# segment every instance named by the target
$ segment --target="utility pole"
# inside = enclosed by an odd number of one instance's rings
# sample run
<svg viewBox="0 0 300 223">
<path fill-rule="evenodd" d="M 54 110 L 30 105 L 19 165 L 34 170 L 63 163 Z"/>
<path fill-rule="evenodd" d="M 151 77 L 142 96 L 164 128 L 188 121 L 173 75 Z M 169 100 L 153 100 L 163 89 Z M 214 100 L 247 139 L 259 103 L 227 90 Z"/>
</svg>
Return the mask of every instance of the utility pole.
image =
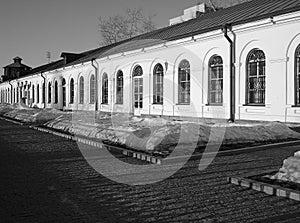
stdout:
<svg viewBox="0 0 300 223">
<path fill-rule="evenodd" d="M 51 54 L 48 50 L 46 53 L 47 60 L 48 58 L 48 63 L 50 63 L 51 59 Z"/>
<path fill-rule="evenodd" d="M 210 3 L 214 11 L 218 11 L 217 10 L 213 2 L 211 1 L 213 0 L 209 0 Z"/>
</svg>

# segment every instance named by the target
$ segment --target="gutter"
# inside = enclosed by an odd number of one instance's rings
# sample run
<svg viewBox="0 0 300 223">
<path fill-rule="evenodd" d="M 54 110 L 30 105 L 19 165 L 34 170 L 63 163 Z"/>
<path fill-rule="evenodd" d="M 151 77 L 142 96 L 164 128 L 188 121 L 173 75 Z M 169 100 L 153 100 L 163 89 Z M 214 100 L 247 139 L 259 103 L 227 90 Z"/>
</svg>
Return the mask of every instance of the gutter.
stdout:
<svg viewBox="0 0 300 223">
<path fill-rule="evenodd" d="M 93 59 L 92 58 L 91 63 L 95 70 L 95 112 L 99 111 L 98 110 L 98 75 L 99 65 L 97 61 L 95 60 L 97 59 Z M 97 66 L 94 65 L 94 61 L 97 65 Z"/>
<path fill-rule="evenodd" d="M 230 117 L 228 121 L 230 122 L 234 122 L 235 120 L 235 74 L 234 57 L 235 53 L 234 44 L 233 40 L 228 36 L 228 30 L 231 30 L 232 26 L 228 24 L 225 24 L 222 29 L 225 38 L 226 38 L 230 45 Z"/>
<path fill-rule="evenodd" d="M 43 78 L 44 82 L 44 90 L 43 88 L 44 92 L 44 95 L 42 91 L 42 95 L 44 103 L 44 110 L 46 107 L 46 88 L 47 90 L 46 82 L 46 78 L 47 77 L 43 76 L 43 72 L 41 72 L 41 77 Z"/>
</svg>

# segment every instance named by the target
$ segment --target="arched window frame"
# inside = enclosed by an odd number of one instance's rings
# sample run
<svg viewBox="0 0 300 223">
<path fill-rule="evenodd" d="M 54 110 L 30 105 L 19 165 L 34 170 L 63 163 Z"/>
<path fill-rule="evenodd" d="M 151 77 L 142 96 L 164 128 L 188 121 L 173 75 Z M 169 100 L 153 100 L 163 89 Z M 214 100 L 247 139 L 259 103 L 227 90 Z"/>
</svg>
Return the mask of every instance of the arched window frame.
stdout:
<svg viewBox="0 0 300 223">
<path fill-rule="evenodd" d="M 102 77 L 102 104 L 108 104 L 108 76 L 105 72 Z"/>
<path fill-rule="evenodd" d="M 70 83 L 70 104 L 74 104 L 74 95 L 75 97 L 74 88 L 74 80 L 75 79 L 71 78 Z"/>
<path fill-rule="evenodd" d="M 300 107 L 300 44 L 299 44 L 295 52 L 295 106 Z"/>
<path fill-rule="evenodd" d="M 123 86 L 124 84 L 123 73 L 120 69 L 117 73 L 116 80 L 116 104 L 123 104 Z"/>
<path fill-rule="evenodd" d="M 209 65 L 208 92 L 209 99 L 208 100 L 208 104 L 211 105 L 222 106 L 223 104 L 223 61 L 222 57 L 218 55 L 213 55 L 209 61 Z"/>
<path fill-rule="evenodd" d="M 51 92 L 52 88 L 51 90 L 52 86 L 50 85 L 52 85 L 50 81 L 48 84 L 48 104 L 52 103 L 51 102 L 51 98 L 52 96 Z"/>
<path fill-rule="evenodd" d="M 254 49 L 249 52 L 247 59 L 246 65 L 247 69 L 246 88 L 246 92 L 247 98 L 246 105 L 265 106 L 266 84 L 266 59 L 265 54 L 262 50 L 258 49 Z"/>
<path fill-rule="evenodd" d="M 79 104 L 83 104 L 84 102 L 84 79 L 82 75 L 79 80 Z"/>
<path fill-rule="evenodd" d="M 55 81 L 54 88 L 54 90 L 55 104 L 59 103 L 58 102 L 58 81 Z"/>
<path fill-rule="evenodd" d="M 153 72 L 153 104 L 163 104 L 163 88 L 164 74 L 164 70 L 163 66 L 159 63 L 155 65 Z"/>
<path fill-rule="evenodd" d="M 90 78 L 90 104 L 95 104 L 95 100 L 96 86 L 95 75 L 92 74 Z"/>
<path fill-rule="evenodd" d="M 179 63 L 178 70 L 178 104 L 183 105 L 189 105 L 190 103 L 190 64 L 188 60 L 184 59 Z"/>
</svg>

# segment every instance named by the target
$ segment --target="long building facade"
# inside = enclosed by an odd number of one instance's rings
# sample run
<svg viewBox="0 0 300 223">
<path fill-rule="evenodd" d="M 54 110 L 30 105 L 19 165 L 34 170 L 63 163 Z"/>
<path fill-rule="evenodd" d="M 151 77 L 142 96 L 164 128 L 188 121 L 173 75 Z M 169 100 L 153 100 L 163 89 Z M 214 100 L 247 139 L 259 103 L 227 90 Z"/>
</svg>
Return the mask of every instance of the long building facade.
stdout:
<svg viewBox="0 0 300 223">
<path fill-rule="evenodd" d="M 186 117 L 213 118 L 236 120 L 252 120 L 294 122 L 300 122 L 300 0 L 254 0 L 249 2 L 206 14 L 202 14 L 196 18 L 114 44 L 78 54 L 70 53 L 62 53 L 62 59 L 27 71 L 24 76 L 0 83 L 0 103 L 14 103 L 23 102 L 32 107 L 61 109 L 66 110 L 81 110 L 129 113 L 136 115 L 182 116 Z"/>
</svg>

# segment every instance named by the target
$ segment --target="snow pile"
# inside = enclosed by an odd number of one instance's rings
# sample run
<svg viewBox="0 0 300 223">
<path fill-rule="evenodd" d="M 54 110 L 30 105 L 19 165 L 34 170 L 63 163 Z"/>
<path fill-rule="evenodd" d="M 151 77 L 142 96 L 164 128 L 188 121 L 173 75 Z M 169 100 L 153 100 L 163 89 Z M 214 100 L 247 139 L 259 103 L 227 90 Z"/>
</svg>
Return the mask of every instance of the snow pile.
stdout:
<svg viewBox="0 0 300 223">
<path fill-rule="evenodd" d="M 97 113 L 96 117 L 82 114 L 72 120 L 62 117 L 53 121 L 48 123 L 47 126 L 52 128 L 61 130 L 73 134 L 101 140 L 115 145 L 119 145 L 145 151 L 154 152 L 152 151 L 168 152 L 178 145 L 185 145 L 204 146 L 209 142 L 213 144 L 221 143 L 224 145 L 241 144 L 261 142 L 268 142 L 291 139 L 300 139 L 300 134 L 291 130 L 284 124 L 279 122 L 275 122 L 264 124 L 224 124 L 209 124 L 192 122 L 174 121 L 162 118 L 145 118 L 128 116 L 123 118 L 122 115 L 112 116 L 108 114 Z M 212 138 L 211 135 L 212 133 L 215 133 Z"/>
<path fill-rule="evenodd" d="M 300 139 L 300 133 L 293 131 L 286 125 L 280 122 L 264 123 L 225 123 L 200 122 L 176 121 L 164 118 L 152 118 L 136 117 L 125 114 L 112 114 L 100 112 L 64 112 L 54 109 L 35 109 L 29 108 L 23 105 L 0 105 L 0 114 L 15 119 L 25 122 L 34 123 L 44 123 L 45 126 L 66 132 L 74 135 L 83 136 L 103 141 L 115 145 L 128 147 L 139 150 L 154 152 L 169 153 L 178 145 L 188 148 L 192 148 L 204 146 L 208 143 L 228 145 L 237 144 L 265 143 L 276 141 L 283 141 L 289 139 Z"/>
<path fill-rule="evenodd" d="M 279 172 L 275 175 L 270 177 L 273 179 L 279 180 L 292 182 L 296 183 L 300 183 L 300 151 L 299 151 L 295 153 L 293 157 L 290 157 L 284 160 L 282 168 L 280 168 Z"/>
<path fill-rule="evenodd" d="M 8 104 L 0 104 L 0 115 L 4 115 L 4 114 L 13 110 L 14 109 L 13 106 L 12 106 Z"/>
<path fill-rule="evenodd" d="M 17 104 L 12 106 L 4 112 L 2 114 L 3 116 L 18 120 L 23 122 L 32 123 L 44 123 L 48 121 L 51 121 L 59 116 L 63 114 L 65 115 L 68 114 L 61 111 L 52 109 L 35 109 L 20 105 L 17 105 Z"/>
</svg>

